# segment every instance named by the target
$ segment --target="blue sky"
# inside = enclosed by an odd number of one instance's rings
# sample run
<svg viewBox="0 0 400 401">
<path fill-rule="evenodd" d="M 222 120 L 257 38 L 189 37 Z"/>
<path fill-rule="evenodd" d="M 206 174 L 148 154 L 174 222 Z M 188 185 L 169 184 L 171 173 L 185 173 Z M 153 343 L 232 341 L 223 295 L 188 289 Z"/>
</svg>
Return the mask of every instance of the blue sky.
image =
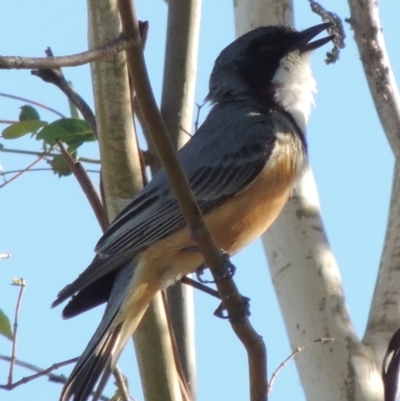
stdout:
<svg viewBox="0 0 400 401">
<path fill-rule="evenodd" d="M 323 50 L 317 51 L 311 59 L 319 90 L 308 127 L 310 157 L 318 187 L 326 230 L 341 271 L 346 298 L 357 333 L 362 336 L 366 321 L 384 236 L 392 177 L 393 159 L 372 103 L 349 26 L 346 23 L 347 45 L 336 65 L 325 66 Z M 87 202 L 73 177 L 60 179 L 49 172 L 31 172 L 0 190 L 0 252 L 12 252 L 12 259 L 0 260 L 0 306 L 9 316 L 13 316 L 18 289 L 9 285 L 13 277 L 23 277 L 27 282 L 19 323 L 18 358 L 45 368 L 57 362 L 79 355 L 98 324 L 102 312 L 100 308 L 75 319 L 62 321 L 60 307 L 52 311 L 49 307 L 57 292 L 80 273 L 92 259 L 94 246 L 100 235 L 100 230 Z M 84 51 L 87 47 L 87 19 L 85 3 L 43 0 L 19 2 L 1 2 L 0 10 L 0 55 L 41 56 L 48 45 L 56 56 Z M 196 342 L 198 349 L 198 400 L 214 399 L 227 400 L 248 399 L 248 388 L 246 356 L 227 323 L 212 316 L 217 303 L 205 295 L 196 293 Z M 235 279 L 241 292 L 251 298 L 252 323 L 264 338 L 268 348 L 270 373 L 289 354 L 290 350 L 261 245 L 259 240 L 233 259 L 238 269 Z M 196 102 L 201 103 L 207 93 L 207 82 L 215 57 L 234 37 L 232 2 L 204 0 L 202 17 Z M 150 21 L 150 32 L 145 54 L 156 97 L 160 99 L 163 66 L 160 57 L 164 52 L 167 5 L 161 0 L 137 0 L 139 19 Z M 68 114 L 68 105 L 62 94 L 54 87 L 42 82 L 27 71 L 0 71 L 0 92 L 31 98 Z M 382 2 L 380 11 L 387 45 L 395 75 L 399 76 L 400 62 L 397 22 L 400 6 L 395 2 Z M 56 400 L 61 386 L 40 379 L 0 396 L 4 401 L 15 401 L 32 397 L 44 400 Z M 277 378 L 270 400 L 305 399 L 292 361 Z M 92 99 L 89 67 L 63 69 L 64 73 L 83 97 L 92 105 Z M 121 361 L 121 366 L 129 378 L 132 395 L 142 400 L 139 380 L 135 372 L 133 348 L 129 343 Z M 296 2 L 295 16 L 296 28 L 303 29 L 320 22 L 318 16 L 311 13 L 307 1 Z M 0 153 L 0 164 L 5 171 L 21 168 L 32 162 L 33 158 Z M 22 103 L 0 97 L 0 119 L 17 119 Z M 6 147 L 24 149 L 39 149 L 39 145 L 27 137 L 13 142 L 0 140 Z M 336 2 L 334 11 L 343 18 L 350 17 L 346 2 Z M 0 354 L 9 356 L 11 345 L 9 341 L 0 336 Z M 96 157 L 98 148 L 93 144 L 84 148 L 80 155 Z M 0 360 L 0 384 L 6 381 L 8 365 Z M 30 373 L 23 369 L 15 369 L 15 379 L 25 376 Z M 39 109 L 42 118 L 52 122 L 55 116 Z M 67 374 L 69 369 L 63 368 L 57 372 Z M 112 388 L 108 386 L 107 395 L 112 395 Z M 93 179 L 97 184 L 98 176 L 93 174 Z"/>
</svg>

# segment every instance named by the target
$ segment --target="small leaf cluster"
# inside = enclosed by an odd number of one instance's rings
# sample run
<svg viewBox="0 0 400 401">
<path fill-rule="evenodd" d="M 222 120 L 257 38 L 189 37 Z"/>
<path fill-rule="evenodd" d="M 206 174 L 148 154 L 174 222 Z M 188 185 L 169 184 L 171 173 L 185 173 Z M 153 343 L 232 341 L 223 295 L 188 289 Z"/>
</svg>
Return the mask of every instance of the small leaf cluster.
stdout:
<svg viewBox="0 0 400 401">
<path fill-rule="evenodd" d="M 77 159 L 77 151 L 80 146 L 86 142 L 96 141 L 96 138 L 86 121 L 81 119 L 76 116 L 69 118 L 61 118 L 50 123 L 46 121 L 41 120 L 39 113 L 35 108 L 29 105 L 23 105 L 19 117 L 19 121 L 8 126 L 2 132 L 2 138 L 8 140 L 14 140 L 30 134 L 37 140 L 42 141 L 42 146 L 45 151 L 56 146 L 58 140 L 67 146 L 67 149 L 73 158 Z M 72 173 L 61 155 L 57 155 L 47 159 L 54 172 L 60 176 L 66 176 Z"/>
</svg>

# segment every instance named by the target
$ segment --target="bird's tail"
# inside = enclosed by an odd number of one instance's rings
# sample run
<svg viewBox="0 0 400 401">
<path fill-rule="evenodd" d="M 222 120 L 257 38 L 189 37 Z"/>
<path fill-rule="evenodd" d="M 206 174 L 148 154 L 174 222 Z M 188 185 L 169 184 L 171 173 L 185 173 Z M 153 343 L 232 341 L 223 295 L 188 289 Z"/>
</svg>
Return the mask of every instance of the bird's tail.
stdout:
<svg viewBox="0 0 400 401">
<path fill-rule="evenodd" d="M 123 300 L 130 285 L 134 272 L 133 266 L 129 265 L 121 270 L 116 277 L 110 297 L 102 321 L 71 373 L 63 389 L 60 399 L 60 401 L 67 401 L 71 399 L 74 401 L 86 401 L 90 396 L 97 382 L 99 382 L 96 390 L 93 396 L 93 401 L 98 400 L 102 393 L 106 384 L 124 347 L 127 340 L 132 333 L 124 329 L 123 324 L 115 325 L 115 321 L 118 315 Z M 140 320 L 142 314 L 136 319 Z"/>
</svg>

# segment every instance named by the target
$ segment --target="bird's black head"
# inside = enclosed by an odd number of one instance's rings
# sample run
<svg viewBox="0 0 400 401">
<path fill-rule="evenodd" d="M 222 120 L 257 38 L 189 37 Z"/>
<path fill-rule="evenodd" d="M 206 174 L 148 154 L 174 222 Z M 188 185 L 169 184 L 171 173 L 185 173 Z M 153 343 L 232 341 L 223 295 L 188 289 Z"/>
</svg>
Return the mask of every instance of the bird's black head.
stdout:
<svg viewBox="0 0 400 401">
<path fill-rule="evenodd" d="M 258 28 L 240 37 L 224 49 L 217 59 L 210 78 L 208 99 L 212 102 L 218 102 L 242 95 L 260 97 L 264 100 L 274 99 L 274 90 L 282 83 L 276 77 L 280 68 L 297 73 L 296 64 L 301 64 L 301 59 L 305 59 L 308 68 L 308 53 L 332 40 L 333 36 L 327 37 L 311 42 L 314 37 L 331 25 L 328 23 L 324 23 L 299 32 L 289 27 L 283 26 L 270 26 Z"/>
</svg>

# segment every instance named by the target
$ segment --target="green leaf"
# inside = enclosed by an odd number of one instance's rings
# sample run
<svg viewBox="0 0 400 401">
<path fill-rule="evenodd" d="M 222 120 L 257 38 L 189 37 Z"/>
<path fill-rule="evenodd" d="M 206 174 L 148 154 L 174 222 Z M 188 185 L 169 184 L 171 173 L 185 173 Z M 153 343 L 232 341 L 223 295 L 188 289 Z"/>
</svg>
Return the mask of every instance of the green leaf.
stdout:
<svg viewBox="0 0 400 401">
<path fill-rule="evenodd" d="M 38 120 L 28 120 L 24 121 L 21 121 L 13 124 L 5 128 L 2 132 L 2 137 L 5 139 L 16 139 L 30 133 L 36 133 L 36 131 L 42 127 L 47 125 L 48 123 L 44 121 Z"/>
<path fill-rule="evenodd" d="M 68 146 L 71 151 L 75 150 L 85 142 L 94 141 L 96 140 L 95 136 L 85 121 L 80 119 L 72 118 L 62 118 L 44 127 L 37 136 L 37 139 L 43 139 L 48 145 L 55 145 L 57 140 L 59 140 L 68 145 Z"/>
<path fill-rule="evenodd" d="M 39 114 L 35 108 L 29 105 L 25 105 L 21 107 L 21 111 L 19 117 L 19 121 L 36 120 L 40 120 L 40 118 Z"/>
<path fill-rule="evenodd" d="M 64 176 L 68 176 L 72 174 L 72 172 L 66 162 L 62 155 L 57 155 L 52 158 L 52 159 L 47 161 L 51 166 L 54 173 L 58 175 L 60 177 Z"/>
<path fill-rule="evenodd" d="M 10 322 L 8 318 L 0 308 L 0 334 L 11 340 L 12 340 L 12 332 Z"/>
</svg>

